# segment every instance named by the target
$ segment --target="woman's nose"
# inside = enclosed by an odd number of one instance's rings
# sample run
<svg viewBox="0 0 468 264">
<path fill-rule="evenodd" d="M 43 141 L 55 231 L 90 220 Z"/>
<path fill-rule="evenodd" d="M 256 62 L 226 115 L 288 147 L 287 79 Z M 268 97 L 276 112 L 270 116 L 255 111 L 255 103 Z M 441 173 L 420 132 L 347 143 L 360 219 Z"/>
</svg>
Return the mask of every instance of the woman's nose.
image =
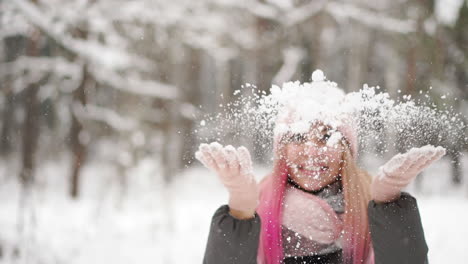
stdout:
<svg viewBox="0 0 468 264">
<path fill-rule="evenodd" d="M 305 145 L 305 150 L 304 150 L 307 155 L 312 156 L 316 156 L 321 155 L 323 154 L 325 150 L 323 147 L 316 143 L 312 142 L 307 142 Z"/>
</svg>

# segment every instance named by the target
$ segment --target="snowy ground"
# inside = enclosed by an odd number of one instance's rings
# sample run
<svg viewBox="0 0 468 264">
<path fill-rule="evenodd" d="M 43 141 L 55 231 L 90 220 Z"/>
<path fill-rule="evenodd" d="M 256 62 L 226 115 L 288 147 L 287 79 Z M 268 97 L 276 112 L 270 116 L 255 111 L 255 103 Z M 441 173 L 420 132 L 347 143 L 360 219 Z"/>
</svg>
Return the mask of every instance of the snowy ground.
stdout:
<svg viewBox="0 0 468 264">
<path fill-rule="evenodd" d="M 212 173 L 200 167 L 194 168 L 185 172 L 167 189 L 162 188 L 161 182 L 157 180 L 154 162 L 147 160 L 141 162 L 140 166 L 131 172 L 127 190 L 122 190 L 115 176 L 117 171 L 104 164 L 92 164 L 87 166 L 84 172 L 83 195 L 77 202 L 65 197 L 67 166 L 58 164 L 68 164 L 65 158 L 59 162 L 48 163 L 40 168 L 39 187 L 35 190 L 33 198 L 28 200 L 25 210 L 19 210 L 19 187 L 13 175 L 3 163 L 0 167 L 0 242 L 2 248 L 0 263 L 68 263 L 72 264 L 85 263 L 168 263 L 201 263 L 211 216 L 215 209 L 227 200 L 227 194 Z M 417 191 L 415 186 L 410 186 L 409 191 L 417 197 L 430 250 L 430 263 L 459 263 L 468 258 L 468 244 L 465 240 L 468 236 L 468 185 L 468 158 L 465 157 L 463 164 L 465 181 L 464 185 L 458 188 L 451 187 L 448 172 L 449 160 L 442 160 L 430 167 L 425 174 L 421 190 Z M 384 162 L 379 159 L 366 159 L 366 167 L 372 172 Z M 257 175 L 265 175 L 267 169 L 257 169 Z"/>
</svg>

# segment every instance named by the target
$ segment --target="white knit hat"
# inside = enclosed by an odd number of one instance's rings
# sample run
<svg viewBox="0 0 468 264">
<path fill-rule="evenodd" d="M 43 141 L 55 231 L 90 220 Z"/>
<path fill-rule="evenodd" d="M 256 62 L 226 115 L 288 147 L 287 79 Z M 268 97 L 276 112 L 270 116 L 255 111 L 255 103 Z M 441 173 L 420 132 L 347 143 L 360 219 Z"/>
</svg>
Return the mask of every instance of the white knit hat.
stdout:
<svg viewBox="0 0 468 264">
<path fill-rule="evenodd" d="M 288 133 L 305 133 L 309 131 L 311 124 L 318 122 L 328 125 L 340 132 L 349 144 L 353 157 L 356 157 L 357 151 L 357 130 L 352 113 L 343 104 L 346 98 L 344 92 L 338 87 L 336 83 L 326 80 L 322 70 L 316 70 L 312 75 L 312 82 L 308 83 L 292 82 L 284 83 L 282 87 L 272 86 L 271 93 L 280 106 L 274 129 L 274 143 L 276 148 L 282 136 Z"/>
</svg>

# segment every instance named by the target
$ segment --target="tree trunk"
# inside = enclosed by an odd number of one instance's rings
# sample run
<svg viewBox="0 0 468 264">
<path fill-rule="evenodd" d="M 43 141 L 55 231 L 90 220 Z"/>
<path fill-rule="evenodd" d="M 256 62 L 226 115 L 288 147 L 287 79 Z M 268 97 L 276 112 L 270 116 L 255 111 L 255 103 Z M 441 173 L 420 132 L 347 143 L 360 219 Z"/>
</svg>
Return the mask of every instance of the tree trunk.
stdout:
<svg viewBox="0 0 468 264">
<path fill-rule="evenodd" d="M 460 164 L 460 154 L 458 153 L 454 153 L 450 155 L 451 161 L 452 180 L 453 184 L 456 185 L 460 185 L 462 181 L 462 170 Z"/>
<path fill-rule="evenodd" d="M 34 159 L 37 148 L 37 144 L 39 135 L 39 104 L 37 96 L 40 85 L 48 79 L 48 76 L 36 83 L 30 83 L 24 92 L 24 101 L 25 117 L 22 130 L 22 167 L 19 176 L 23 186 L 27 188 L 31 186 L 34 180 Z M 26 51 L 28 56 L 37 56 L 39 52 L 38 42 L 39 42 L 40 35 L 39 31 L 34 31 L 29 40 L 28 46 Z"/>
<path fill-rule="evenodd" d="M 199 96 L 201 95 L 202 89 L 200 89 L 200 83 L 193 80 L 199 80 L 200 72 L 200 50 L 194 49 L 188 49 L 189 55 L 187 56 L 188 60 L 186 67 L 187 74 L 187 78 L 185 79 L 184 92 L 185 101 L 194 106 L 195 107 L 200 104 L 200 100 Z M 197 143 L 197 136 L 193 129 L 197 126 L 195 122 L 200 119 L 195 118 L 194 120 L 192 119 L 185 118 L 182 123 L 183 139 L 184 142 L 182 152 L 182 159 L 186 165 L 192 164 L 193 158 L 195 152 L 198 148 Z"/>
<path fill-rule="evenodd" d="M 23 185 L 27 187 L 31 186 L 34 180 L 34 157 L 37 149 L 37 145 L 39 134 L 39 123 L 38 125 L 39 115 L 38 117 L 39 108 L 37 94 L 40 87 L 35 83 L 31 84 L 26 88 L 24 101 L 25 115 L 25 119 L 23 124 L 22 135 L 23 142 L 22 149 L 22 168 L 20 174 L 20 179 Z"/>
<path fill-rule="evenodd" d="M 3 110 L 2 125 L 0 136 L 0 155 L 5 155 L 9 154 L 12 150 L 11 137 L 11 130 L 13 123 L 13 118 L 15 103 L 15 97 L 12 91 L 8 87 L 10 85 L 7 80 L 5 86 L 7 86 L 4 90 L 6 90 L 5 100 L 6 102 Z"/>
<path fill-rule="evenodd" d="M 12 130 L 14 123 L 14 110 L 17 103 L 15 99 L 16 99 L 16 95 L 13 91 L 12 83 L 12 79 L 10 75 L 7 75 L 2 81 L 2 90 L 4 91 L 6 104 L 5 104 L 2 115 L 2 126 L 0 134 L 0 155 L 6 155 L 13 151 L 12 136 Z M 25 53 L 26 45 L 28 44 L 28 40 L 22 36 L 13 36 L 4 39 L 4 56 L 7 62 L 13 62 L 18 58 L 20 54 Z"/>
<path fill-rule="evenodd" d="M 72 108 L 72 121 L 70 133 L 70 137 L 73 160 L 72 166 L 72 170 L 70 192 L 71 197 L 77 198 L 79 194 L 80 174 L 83 163 L 86 157 L 86 145 L 81 141 L 80 136 L 84 131 L 83 126 L 80 120 Z M 73 93 L 73 100 L 72 107 L 77 104 L 82 106 L 86 105 L 86 88 L 91 80 L 86 63 L 83 67 L 83 77 L 81 82 L 79 86 Z"/>
</svg>

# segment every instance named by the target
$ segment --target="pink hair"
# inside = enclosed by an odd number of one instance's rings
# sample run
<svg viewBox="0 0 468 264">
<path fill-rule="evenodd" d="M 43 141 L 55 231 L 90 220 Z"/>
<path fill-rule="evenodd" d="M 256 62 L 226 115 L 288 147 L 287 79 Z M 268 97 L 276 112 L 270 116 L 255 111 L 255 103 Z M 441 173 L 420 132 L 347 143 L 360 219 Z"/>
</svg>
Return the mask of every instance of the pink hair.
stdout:
<svg viewBox="0 0 468 264">
<path fill-rule="evenodd" d="M 288 168 L 284 159 L 278 159 L 274 166 L 273 173 L 264 180 L 260 186 L 260 203 L 257 211 L 260 216 L 262 223 L 259 246 L 258 259 L 258 264 L 277 264 L 281 263 L 283 256 L 281 230 L 282 200 L 284 196 L 288 172 Z"/>
<path fill-rule="evenodd" d="M 342 176 L 345 204 L 343 239 L 343 259 L 345 264 L 354 264 L 361 263 L 374 264 L 374 259 L 368 226 L 367 211 L 367 204 L 370 199 L 369 190 L 370 180 L 370 176 L 357 168 L 348 145 L 343 155 L 344 161 Z M 261 218 L 262 224 L 258 254 L 258 263 L 263 264 L 281 264 L 283 259 L 282 238 L 281 233 L 282 205 L 287 181 L 288 169 L 286 162 L 280 153 L 281 146 L 276 145 L 275 160 L 273 172 L 264 179 L 260 186 L 260 203 L 257 211 Z"/>
</svg>

